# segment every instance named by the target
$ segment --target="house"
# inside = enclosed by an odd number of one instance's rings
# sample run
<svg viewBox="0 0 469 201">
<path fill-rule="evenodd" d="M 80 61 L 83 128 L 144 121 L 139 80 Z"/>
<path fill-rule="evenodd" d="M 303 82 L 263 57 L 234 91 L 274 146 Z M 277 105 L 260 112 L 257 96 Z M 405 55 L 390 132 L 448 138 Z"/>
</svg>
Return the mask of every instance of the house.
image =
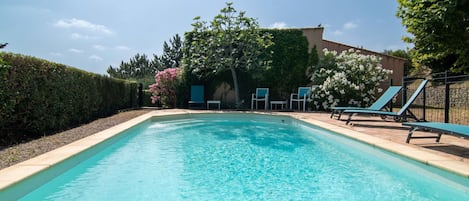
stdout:
<svg viewBox="0 0 469 201">
<path fill-rule="evenodd" d="M 317 27 L 315 28 L 302 28 L 303 34 L 307 39 L 309 44 L 309 49 L 312 49 L 315 45 L 319 56 L 323 54 L 322 50 L 326 48 L 329 50 L 334 50 L 338 52 L 343 52 L 341 51 L 347 50 L 351 48 L 358 50 L 363 54 L 368 55 L 374 55 L 382 58 L 381 63 L 383 68 L 393 70 L 393 74 L 388 77 L 392 80 L 393 85 L 402 85 L 402 79 L 404 76 L 404 65 L 407 59 L 405 59 L 376 52 L 340 43 L 323 39 L 323 35 L 324 27 Z"/>
</svg>

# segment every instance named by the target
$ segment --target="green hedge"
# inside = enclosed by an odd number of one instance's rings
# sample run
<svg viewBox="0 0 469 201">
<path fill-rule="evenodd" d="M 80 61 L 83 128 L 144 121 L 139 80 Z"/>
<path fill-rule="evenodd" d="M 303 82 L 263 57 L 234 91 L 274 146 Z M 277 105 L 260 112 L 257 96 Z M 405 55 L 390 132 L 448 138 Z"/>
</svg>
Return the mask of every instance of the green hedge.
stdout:
<svg viewBox="0 0 469 201">
<path fill-rule="evenodd" d="M 137 83 L 115 79 L 91 73 L 33 57 L 9 53 L 0 53 L 0 100 L 0 130 L 1 134 L 34 136 L 69 128 L 76 125 L 116 113 L 120 109 L 135 107 L 137 103 Z"/>
<path fill-rule="evenodd" d="M 296 92 L 299 86 L 305 86 L 311 82 L 309 75 L 307 73 L 308 68 L 312 65 L 318 62 L 317 50 L 315 48 L 311 50 L 311 53 L 308 52 L 308 42 L 306 38 L 303 34 L 303 31 L 298 29 L 267 29 L 266 32 L 270 33 L 273 37 L 274 45 L 270 47 L 269 51 L 273 51 L 271 68 L 267 70 L 263 75 L 262 80 L 258 85 L 270 88 L 270 97 L 273 99 L 284 99 L 289 98 L 290 93 Z"/>
</svg>

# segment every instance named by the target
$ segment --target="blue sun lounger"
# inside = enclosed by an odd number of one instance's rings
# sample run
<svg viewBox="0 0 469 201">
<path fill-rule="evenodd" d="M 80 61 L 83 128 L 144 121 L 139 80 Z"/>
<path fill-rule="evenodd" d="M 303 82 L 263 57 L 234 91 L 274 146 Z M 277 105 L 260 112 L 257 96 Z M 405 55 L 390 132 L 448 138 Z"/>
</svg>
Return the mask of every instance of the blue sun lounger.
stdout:
<svg viewBox="0 0 469 201">
<path fill-rule="evenodd" d="M 382 110 L 386 105 L 386 104 L 390 102 L 395 95 L 399 92 L 402 87 L 400 86 L 390 86 L 372 105 L 366 108 L 356 107 L 332 107 L 332 110 L 330 118 L 333 118 L 333 116 L 337 116 L 337 119 L 340 119 L 343 112 L 343 111 L 348 110 Z"/>
<path fill-rule="evenodd" d="M 352 120 L 352 116 L 355 114 L 369 114 L 373 115 L 390 116 L 397 118 L 400 118 L 404 120 L 407 118 L 411 118 L 416 120 L 420 120 L 409 110 L 410 105 L 412 104 L 428 82 L 428 80 L 423 80 L 419 86 L 403 107 L 397 112 L 392 112 L 376 110 L 367 110 L 369 109 L 359 110 L 354 109 L 352 110 L 344 110 L 343 113 L 349 113 L 349 115 L 346 124 L 348 124 Z"/>
<path fill-rule="evenodd" d="M 469 137 L 469 126 L 463 125 L 446 123 L 434 122 L 404 122 L 402 125 L 411 127 L 409 131 L 406 143 L 409 143 L 411 139 L 420 138 L 436 138 L 436 142 L 439 142 L 442 134 L 445 133 L 467 137 Z M 412 136 L 414 132 L 419 129 L 428 130 L 433 131 L 438 133 L 437 136 Z"/>
</svg>

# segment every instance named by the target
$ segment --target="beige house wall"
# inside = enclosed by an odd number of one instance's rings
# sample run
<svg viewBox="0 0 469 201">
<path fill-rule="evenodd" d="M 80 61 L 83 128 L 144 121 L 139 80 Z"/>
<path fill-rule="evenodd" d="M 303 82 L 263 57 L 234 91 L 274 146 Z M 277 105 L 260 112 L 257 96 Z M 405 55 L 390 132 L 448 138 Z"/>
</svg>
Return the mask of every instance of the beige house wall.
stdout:
<svg viewBox="0 0 469 201">
<path fill-rule="evenodd" d="M 322 46 L 323 34 L 324 28 L 320 27 L 316 28 L 302 28 L 303 34 L 307 39 L 308 43 L 308 52 L 311 52 L 312 48 L 314 48 L 315 45 L 319 55 L 322 55 L 322 51 L 323 47 Z"/>
<path fill-rule="evenodd" d="M 323 27 L 317 27 L 315 28 L 306 28 L 300 29 L 303 31 L 303 35 L 307 38 L 309 45 L 309 50 L 316 46 L 318 53 L 318 55 L 322 56 L 323 52 L 322 50 L 326 48 L 329 50 L 334 50 L 338 52 L 343 52 L 341 51 L 347 50 L 351 48 L 358 50 L 363 54 L 368 55 L 374 55 L 382 58 L 381 63 L 383 68 L 393 70 L 393 72 L 389 79 L 392 79 L 393 85 L 402 85 L 402 78 L 404 75 L 404 64 L 406 61 L 405 59 L 384 54 L 376 52 L 339 43 L 323 39 L 323 35 L 324 29 Z M 390 80 L 387 81 L 390 83 Z"/>
</svg>

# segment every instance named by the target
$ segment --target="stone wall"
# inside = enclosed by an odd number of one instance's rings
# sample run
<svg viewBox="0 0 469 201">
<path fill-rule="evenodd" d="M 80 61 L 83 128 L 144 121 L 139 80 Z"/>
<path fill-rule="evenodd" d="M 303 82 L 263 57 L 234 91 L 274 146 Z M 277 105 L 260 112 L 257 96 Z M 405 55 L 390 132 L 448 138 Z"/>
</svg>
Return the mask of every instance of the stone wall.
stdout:
<svg viewBox="0 0 469 201">
<path fill-rule="evenodd" d="M 469 87 L 465 87 L 464 85 L 457 84 L 455 85 L 451 85 L 450 88 L 450 107 L 463 108 L 468 108 L 469 102 Z M 444 107 L 445 101 L 445 87 L 446 86 L 443 85 L 439 86 L 431 86 L 426 88 L 426 104 L 429 106 L 440 107 Z"/>
</svg>

